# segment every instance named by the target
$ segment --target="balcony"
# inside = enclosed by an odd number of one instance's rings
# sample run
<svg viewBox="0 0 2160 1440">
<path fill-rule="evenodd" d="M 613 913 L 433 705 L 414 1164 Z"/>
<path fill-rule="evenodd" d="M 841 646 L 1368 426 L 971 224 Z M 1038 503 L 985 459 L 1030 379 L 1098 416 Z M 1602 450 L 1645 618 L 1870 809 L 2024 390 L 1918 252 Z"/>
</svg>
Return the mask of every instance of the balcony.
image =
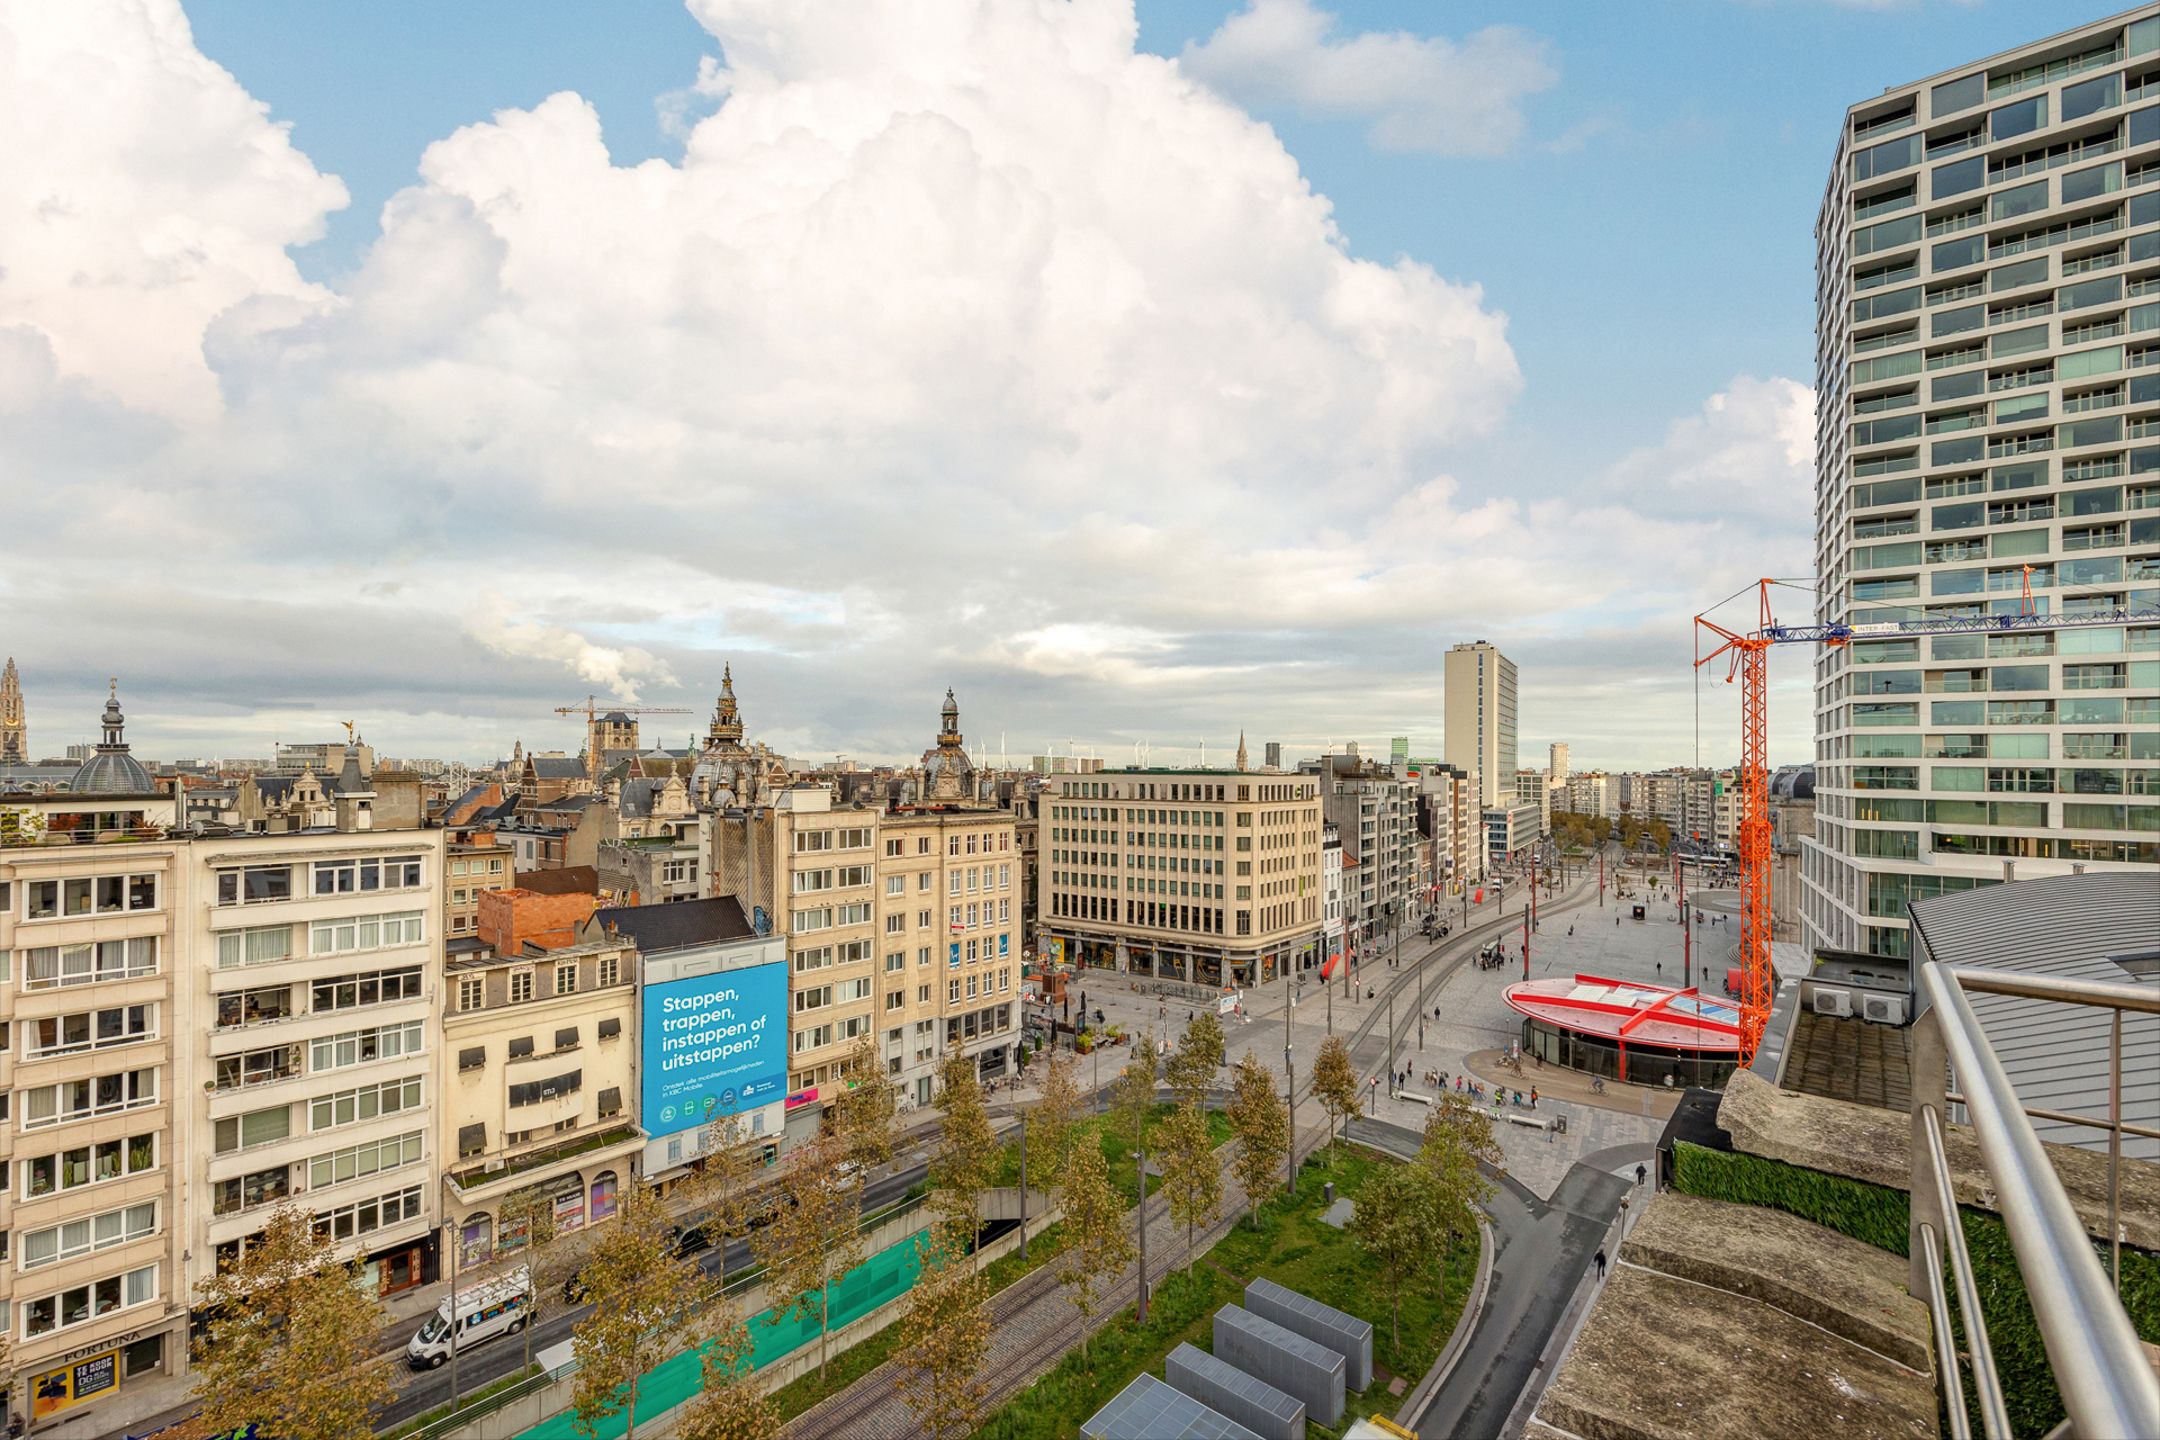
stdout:
<svg viewBox="0 0 2160 1440">
<path fill-rule="evenodd" d="M 573 1160 L 596 1162 L 614 1158 L 642 1147 L 648 1137 L 635 1123 L 620 1123 L 594 1134 L 546 1143 L 536 1149 L 507 1154 L 449 1173 L 446 1177 L 455 1195 L 463 1202 L 474 1203 L 503 1195 L 529 1181 L 535 1175 Z"/>
</svg>

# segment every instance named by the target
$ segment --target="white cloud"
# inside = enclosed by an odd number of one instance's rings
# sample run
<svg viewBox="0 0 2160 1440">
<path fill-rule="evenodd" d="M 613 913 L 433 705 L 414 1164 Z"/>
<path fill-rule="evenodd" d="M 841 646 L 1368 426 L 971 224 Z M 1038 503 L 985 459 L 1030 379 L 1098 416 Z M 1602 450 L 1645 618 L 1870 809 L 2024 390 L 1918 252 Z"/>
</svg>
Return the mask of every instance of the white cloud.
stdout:
<svg viewBox="0 0 2160 1440">
<path fill-rule="evenodd" d="M 490 649 L 506 657 L 536 659 L 561 663 L 587 682 L 603 687 L 616 700 L 630 704 L 640 699 L 640 686 L 647 683 L 674 686 L 679 683 L 666 663 L 642 647 L 602 645 L 566 627 L 513 618 L 511 603 L 499 594 L 489 593 L 468 626 L 471 634 Z"/>
<path fill-rule="evenodd" d="M 1814 482 L 1815 396 L 1811 388 L 1790 378 L 1740 376 L 1709 398 L 1696 414 L 1673 420 L 1659 445 L 1631 452 L 1616 465 L 1612 479 L 1627 492 L 1645 498 L 1648 503 L 1696 511 L 1708 509 L 1785 527 L 1811 522 Z"/>
<path fill-rule="evenodd" d="M 118 669 L 142 739 L 259 752 L 317 705 L 396 750 L 473 755 L 578 739 L 547 716 L 569 686 L 702 709 L 730 657 L 753 729 L 863 756 L 920 753 L 951 683 L 976 734 L 1121 737 L 1438 735 L 1438 654 L 1452 638 L 1486 633 L 1548 668 L 1526 710 L 1528 731 L 1586 734 L 1609 704 L 1618 656 L 1686 678 L 1676 617 L 1753 571 L 1746 526 L 1720 506 L 1682 502 L 1668 471 L 1700 490 L 1787 442 L 1788 382 L 1738 381 L 1657 451 L 1548 501 L 1463 469 L 1464 444 L 1499 427 L 1522 384 L 1502 313 L 1425 262 L 1358 259 L 1275 135 L 1164 59 L 1137 53 L 1132 8 L 1112 0 L 696 0 L 726 60 L 700 77 L 681 162 L 610 163 L 593 108 L 569 93 L 468 126 L 428 147 L 360 268 L 331 293 L 299 283 L 286 256 L 342 198 L 224 72 L 195 54 L 175 10 L 114 0 L 54 7 L 0 0 L 0 56 L 36 37 L 43 70 L 110 69 L 102 85 L 42 87 L 37 134 L 103 133 L 72 150 L 71 191 L 108 198 L 70 222 L 83 255 L 130 256 L 152 208 L 218 241 L 184 283 L 147 264 L 116 264 L 90 299 L 55 262 L 9 273 L 0 289 L 0 473 L 40 476 L 9 512 L 18 543 L 0 574 L 42 746 L 80 737 Z M 0 157 L 0 218 L 34 214 L 50 179 Z M 107 315 L 136 307 L 140 344 L 107 344 Z M 1677 736 L 1678 717 L 1637 696 L 1633 723 Z M 168 186 L 145 204 L 143 146 Z M 95 115 L 113 93 L 161 97 Z"/>
<path fill-rule="evenodd" d="M 1187 44 L 1180 61 L 1188 72 L 1242 103 L 1255 106 L 1286 105 L 1317 116 L 1368 119 L 1370 142 L 1383 149 L 1431 151 L 1451 155 L 1497 155 L 1512 149 L 1524 131 L 1523 102 L 1556 82 L 1545 41 L 1513 26 L 1492 26 L 1458 40 L 1396 32 L 1368 31 L 1337 39 L 1338 17 L 1306 0 L 1247 0 L 1246 8 L 1228 17 L 1205 42 Z"/>
<path fill-rule="evenodd" d="M 130 404 L 165 415 L 200 417 L 216 404 L 215 382 L 201 354 L 205 332 L 230 306 L 257 297 L 313 302 L 324 296 L 301 279 L 285 248 L 320 236 L 325 214 L 347 203 L 342 183 L 319 173 L 230 74 L 200 55 L 177 0 L 7 0 L 0 13 L 0 295 L 0 327 L 24 326 L 44 337 L 63 376 L 82 377 Z"/>
</svg>

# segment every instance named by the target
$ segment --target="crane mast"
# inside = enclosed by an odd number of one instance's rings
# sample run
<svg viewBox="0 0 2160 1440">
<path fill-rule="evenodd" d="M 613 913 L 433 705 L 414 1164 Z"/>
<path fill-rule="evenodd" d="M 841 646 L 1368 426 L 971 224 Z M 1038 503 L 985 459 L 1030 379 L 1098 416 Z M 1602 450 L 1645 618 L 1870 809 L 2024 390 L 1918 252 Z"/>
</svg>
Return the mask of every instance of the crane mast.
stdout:
<svg viewBox="0 0 2160 1440">
<path fill-rule="evenodd" d="M 1784 644 L 1845 645 L 1857 640 L 1962 633 L 2009 633 L 2160 622 L 2160 609 L 2138 610 L 2115 608 L 2053 615 L 2037 610 L 2030 588 L 2031 566 L 2026 566 L 2021 607 L 2015 614 L 1950 616 L 1921 620 L 1855 624 L 1829 623 L 1790 626 L 1778 624 L 1772 615 L 1770 589 L 1780 581 L 1766 578 L 1758 582 L 1758 620 L 1754 630 L 1734 630 L 1702 614 L 1696 615 L 1697 668 L 1729 655 L 1727 681 L 1741 686 L 1741 816 L 1736 838 L 1742 890 L 1741 959 L 1741 1064 L 1752 1063 L 1767 1021 L 1772 996 L 1771 935 L 1771 828 L 1768 810 L 1767 655 L 1771 646 Z M 1704 654 L 1705 638 L 1718 642 Z"/>
</svg>

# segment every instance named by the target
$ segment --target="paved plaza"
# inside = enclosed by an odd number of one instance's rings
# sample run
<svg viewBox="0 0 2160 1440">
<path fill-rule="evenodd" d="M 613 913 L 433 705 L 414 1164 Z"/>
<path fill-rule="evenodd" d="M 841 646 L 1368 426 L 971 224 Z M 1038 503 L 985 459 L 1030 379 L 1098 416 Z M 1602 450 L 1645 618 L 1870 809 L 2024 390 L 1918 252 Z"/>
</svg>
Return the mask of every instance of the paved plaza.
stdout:
<svg viewBox="0 0 2160 1440">
<path fill-rule="evenodd" d="M 1507 985 L 1522 979 L 1522 887 L 1512 885 L 1506 902 L 1472 906 L 1466 932 L 1459 905 L 1448 913 L 1456 934 L 1434 946 L 1406 932 L 1398 968 L 1372 955 L 1347 989 L 1339 977 L 1324 994 L 1315 971 L 1287 982 L 1297 993 L 1287 1039 L 1301 1091 L 1330 1027 L 1349 1038 L 1361 1078 L 1381 1078 L 1365 1113 L 1412 1128 L 1422 1126 L 1427 1106 L 1388 1094 L 1389 1069 L 1411 1069 L 1410 1092 L 1433 1090 L 1419 1078 L 1431 1070 L 1541 1092 L 1536 1117 L 1566 1116 L 1566 1133 L 1503 1122 L 1495 1127 L 1511 1175 L 1542 1199 L 1551 1196 L 1573 1163 L 1624 1149 L 1608 1168 L 1631 1176 L 1644 1147 L 1655 1141 L 1679 1096 L 1677 1089 L 1610 1082 L 1601 1096 L 1569 1072 L 1527 1064 L 1520 1078 L 1494 1062 L 1520 1034 L 1519 1018 L 1501 999 Z M 1684 960 L 1676 908 L 1663 882 L 1654 894 L 1632 873 L 1623 899 L 1609 878 L 1601 907 L 1595 869 L 1540 903 L 1539 929 L 1531 936 L 1531 979 L 1585 973 L 1632 981 L 1679 984 Z M 1200 1000 L 1161 994 L 1151 980 L 1088 969 L 1072 977 L 1075 1015 L 1083 992 L 1088 1006 L 1133 1035 L 1152 1028 L 1173 1044 Z M 1284 1064 L 1284 981 L 1244 991 L 1242 1015 L 1224 1016 L 1230 1062 L 1254 1052 L 1274 1070 Z M 1707 962 L 1710 993 L 1720 995 L 1738 924 L 1711 912 L 1729 897 L 1705 892 L 1694 957 L 1698 974 Z M 1108 1084 L 1129 1052 L 1116 1046 L 1079 1060 L 1081 1085 Z M 1474 955 L 1497 933 L 1510 959 L 1498 970 L 1479 970 Z M 1398 980 L 1393 1009 L 1394 1063 L 1388 1063 L 1389 989 Z M 1310 1099 L 1300 1103 L 1300 1126 L 1318 1121 Z M 1647 907 L 1644 921 L 1631 918 L 1637 902 Z"/>
</svg>

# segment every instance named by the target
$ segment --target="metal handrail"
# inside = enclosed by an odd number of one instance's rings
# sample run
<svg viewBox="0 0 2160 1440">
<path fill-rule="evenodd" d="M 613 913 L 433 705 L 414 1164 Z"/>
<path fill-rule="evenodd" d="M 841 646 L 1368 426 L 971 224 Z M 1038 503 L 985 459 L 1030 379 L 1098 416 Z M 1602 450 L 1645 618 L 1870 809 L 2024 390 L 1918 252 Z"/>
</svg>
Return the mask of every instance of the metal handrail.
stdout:
<svg viewBox="0 0 2160 1440">
<path fill-rule="evenodd" d="M 1988 1175 L 2067 1411 L 2080 1436 L 2160 1435 L 2160 1384 L 2101 1261 L 1967 998 L 1967 990 L 2097 1007 L 2123 1012 L 2160 1013 L 2160 995 L 2141 987 L 1927 964 L 1917 977 L 1928 1004 L 1914 1028 L 1911 1289 L 1927 1299 L 1940 1331 L 1947 1317 L 1939 1242 L 1956 1276 L 1985 1431 L 1992 1437 L 2007 1431 L 2002 1395 L 1975 1302 L 1970 1260 L 1943 1149 L 1949 1073 L 1954 1069 Z M 1938 1335 L 1942 1379 L 1953 1413 L 1963 1407 L 1956 1348 Z M 2119 1146 L 2120 1042 L 2112 1046 L 2110 1082 L 2112 1137 Z M 2111 1164 L 2110 1217 L 2116 1214 L 2116 1167 Z"/>
</svg>

